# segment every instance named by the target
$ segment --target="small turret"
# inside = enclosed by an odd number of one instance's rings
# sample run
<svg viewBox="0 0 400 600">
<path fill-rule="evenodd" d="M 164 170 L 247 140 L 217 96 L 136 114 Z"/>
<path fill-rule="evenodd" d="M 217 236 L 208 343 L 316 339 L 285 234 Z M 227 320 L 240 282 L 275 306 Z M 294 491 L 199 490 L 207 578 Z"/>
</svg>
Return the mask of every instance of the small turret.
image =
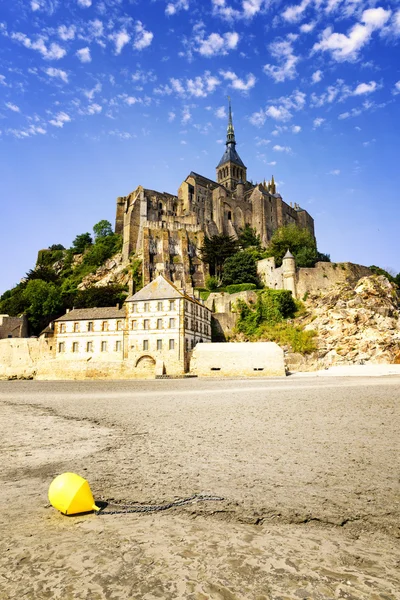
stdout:
<svg viewBox="0 0 400 600">
<path fill-rule="evenodd" d="M 276 185 L 274 180 L 274 176 L 272 175 L 270 183 L 270 188 L 269 190 L 271 194 L 275 194 L 276 192 Z"/>
<path fill-rule="evenodd" d="M 294 298 L 298 297 L 297 296 L 296 287 L 296 264 L 295 259 L 289 249 L 288 249 L 284 257 L 283 256 L 282 266 L 284 282 L 284 289 L 291 291 Z"/>
</svg>

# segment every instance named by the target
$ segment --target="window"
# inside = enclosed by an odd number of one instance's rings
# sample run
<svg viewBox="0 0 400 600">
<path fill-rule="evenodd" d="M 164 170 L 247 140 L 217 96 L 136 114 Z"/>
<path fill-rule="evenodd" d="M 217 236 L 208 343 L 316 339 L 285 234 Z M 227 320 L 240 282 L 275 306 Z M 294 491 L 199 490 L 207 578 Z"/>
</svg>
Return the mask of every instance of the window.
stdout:
<svg viewBox="0 0 400 600">
<path fill-rule="evenodd" d="M 86 351 L 89 352 L 93 352 L 93 343 L 94 342 L 91 341 L 87 342 L 87 344 Z"/>
<path fill-rule="evenodd" d="M 117 342 L 116 340 L 115 349 L 118 353 L 119 352 L 122 350 L 122 343 L 119 339 Z"/>
<path fill-rule="evenodd" d="M 79 323 L 74 323 L 74 332 L 79 332 L 80 328 Z"/>
<path fill-rule="evenodd" d="M 157 350 L 162 350 L 162 341 L 163 340 L 159 339 L 157 341 Z"/>
<path fill-rule="evenodd" d="M 175 310 L 176 306 L 175 305 L 175 301 L 173 300 L 172 299 L 169 303 L 169 309 L 170 311 Z"/>
<path fill-rule="evenodd" d="M 163 302 L 158 302 L 157 305 L 157 309 L 158 311 L 162 311 L 163 309 Z"/>
<path fill-rule="evenodd" d="M 157 319 L 157 329 L 162 329 L 163 327 L 163 319 Z"/>
<path fill-rule="evenodd" d="M 150 328 L 150 321 L 149 319 L 145 319 L 143 323 L 143 327 L 146 331 L 147 330 Z"/>
<path fill-rule="evenodd" d="M 192 339 L 191 342 L 191 347 L 193 350 L 194 346 L 194 339 Z"/>
<path fill-rule="evenodd" d="M 66 331 L 66 327 L 65 323 L 61 323 L 60 326 L 60 333 L 65 333 Z"/>
<path fill-rule="evenodd" d="M 72 351 L 73 353 L 77 353 L 79 350 L 79 344 L 78 342 L 74 342 L 72 347 Z"/>
<path fill-rule="evenodd" d="M 143 350 L 147 351 L 149 348 L 149 341 L 147 340 L 143 340 Z"/>
<path fill-rule="evenodd" d="M 170 318 L 169 321 L 169 328 L 175 328 L 176 324 L 176 319 L 174 318 Z"/>
<path fill-rule="evenodd" d="M 136 320 L 132 320 L 131 323 L 131 328 L 132 330 L 136 330 L 137 328 L 137 322 Z"/>
<path fill-rule="evenodd" d="M 122 322 L 123 321 L 119 320 L 117 322 L 117 330 L 120 331 L 122 330 Z"/>
<path fill-rule="evenodd" d="M 106 352 L 107 350 L 107 343 L 106 341 L 102 341 L 101 344 L 101 352 Z"/>
<path fill-rule="evenodd" d="M 185 346 L 187 352 L 189 349 L 189 341 L 186 337 L 185 340 Z"/>
<path fill-rule="evenodd" d="M 108 331 L 108 321 L 103 321 L 102 324 L 102 330 L 103 332 Z"/>
<path fill-rule="evenodd" d="M 132 305 L 132 312 L 137 312 L 137 305 L 138 304 L 134 303 Z"/>
<path fill-rule="evenodd" d="M 188 318 L 185 318 L 185 328 L 188 328 Z"/>
<path fill-rule="evenodd" d="M 65 352 L 65 344 L 66 343 L 62 342 L 58 344 L 58 352 L 61 353 Z"/>
<path fill-rule="evenodd" d="M 148 302 L 145 302 L 144 305 L 144 312 L 149 312 L 150 308 L 150 306 Z"/>
<path fill-rule="evenodd" d="M 174 350 L 175 348 L 175 341 L 174 339 L 170 339 L 169 342 L 169 350 Z"/>
<path fill-rule="evenodd" d="M 88 324 L 87 328 L 88 332 L 92 332 L 93 330 L 93 324 L 94 326 L 93 322 L 88 322 Z"/>
</svg>

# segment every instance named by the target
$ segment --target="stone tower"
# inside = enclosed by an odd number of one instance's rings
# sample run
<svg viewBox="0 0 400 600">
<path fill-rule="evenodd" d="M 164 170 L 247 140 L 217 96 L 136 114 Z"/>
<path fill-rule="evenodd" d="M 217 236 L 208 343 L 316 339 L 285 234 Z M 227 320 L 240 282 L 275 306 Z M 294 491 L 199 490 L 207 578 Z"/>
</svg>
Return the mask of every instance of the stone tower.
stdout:
<svg viewBox="0 0 400 600">
<path fill-rule="evenodd" d="M 231 191 L 235 190 L 238 183 L 247 181 L 247 169 L 238 154 L 235 147 L 236 143 L 232 118 L 231 103 L 229 98 L 229 115 L 227 131 L 226 149 L 216 169 L 217 181 L 219 184 Z"/>
<path fill-rule="evenodd" d="M 296 265 L 294 257 L 288 249 L 288 250 L 283 258 L 282 265 L 284 284 L 284 289 L 292 291 L 292 295 L 295 299 L 297 297 L 296 290 Z"/>
</svg>

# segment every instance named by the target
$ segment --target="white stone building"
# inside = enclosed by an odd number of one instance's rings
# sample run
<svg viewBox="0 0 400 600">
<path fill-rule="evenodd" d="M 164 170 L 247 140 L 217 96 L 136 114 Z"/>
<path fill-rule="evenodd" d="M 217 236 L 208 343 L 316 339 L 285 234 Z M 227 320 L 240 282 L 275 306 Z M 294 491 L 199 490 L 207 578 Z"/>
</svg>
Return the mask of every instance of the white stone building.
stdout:
<svg viewBox="0 0 400 600">
<path fill-rule="evenodd" d="M 62 360 L 86 360 L 119 361 L 123 360 L 124 350 L 125 310 L 117 307 L 105 307 L 101 308 L 72 309 L 54 322 L 54 334 L 56 338 L 55 348 L 56 358 Z"/>
<path fill-rule="evenodd" d="M 141 290 L 127 299 L 123 308 L 114 307 L 79 309 L 73 309 L 54 322 L 54 340 L 52 345 L 54 355 L 58 363 L 64 362 L 79 370 L 79 364 L 85 364 L 93 370 L 92 365 L 96 363 L 105 372 L 108 363 L 119 364 L 119 373 L 128 377 L 145 377 L 157 375 L 181 375 L 188 371 L 191 352 L 198 342 L 211 342 L 211 311 L 200 301 L 186 294 L 161 275 Z"/>
</svg>

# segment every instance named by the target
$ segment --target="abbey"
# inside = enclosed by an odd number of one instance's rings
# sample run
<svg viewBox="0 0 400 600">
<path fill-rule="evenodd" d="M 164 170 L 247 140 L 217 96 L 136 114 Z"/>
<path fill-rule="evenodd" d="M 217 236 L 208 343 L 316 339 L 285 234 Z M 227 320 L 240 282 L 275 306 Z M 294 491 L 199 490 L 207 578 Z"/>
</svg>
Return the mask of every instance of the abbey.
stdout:
<svg viewBox="0 0 400 600">
<path fill-rule="evenodd" d="M 309 213 L 296 204 L 292 206 L 285 203 L 277 191 L 273 176 L 271 181 L 255 184 L 247 180 L 247 168 L 237 152 L 231 107 L 229 102 L 229 116 L 225 151 L 216 168 L 216 181 L 192 171 L 179 187 L 177 196 L 164 192 L 159 192 L 139 186 L 128 196 L 117 198 L 116 222 L 115 231 L 123 235 L 123 259 L 127 262 L 132 252 L 142 259 L 145 285 L 161 274 L 174 282 L 175 286 L 190 291 L 193 287 L 203 287 L 207 273 L 207 267 L 200 259 L 200 249 L 206 236 L 221 234 L 237 237 L 243 227 L 249 224 L 259 235 L 263 246 L 267 246 L 274 231 L 283 225 L 293 223 L 309 229 L 314 236 L 314 222 Z"/>
</svg>

